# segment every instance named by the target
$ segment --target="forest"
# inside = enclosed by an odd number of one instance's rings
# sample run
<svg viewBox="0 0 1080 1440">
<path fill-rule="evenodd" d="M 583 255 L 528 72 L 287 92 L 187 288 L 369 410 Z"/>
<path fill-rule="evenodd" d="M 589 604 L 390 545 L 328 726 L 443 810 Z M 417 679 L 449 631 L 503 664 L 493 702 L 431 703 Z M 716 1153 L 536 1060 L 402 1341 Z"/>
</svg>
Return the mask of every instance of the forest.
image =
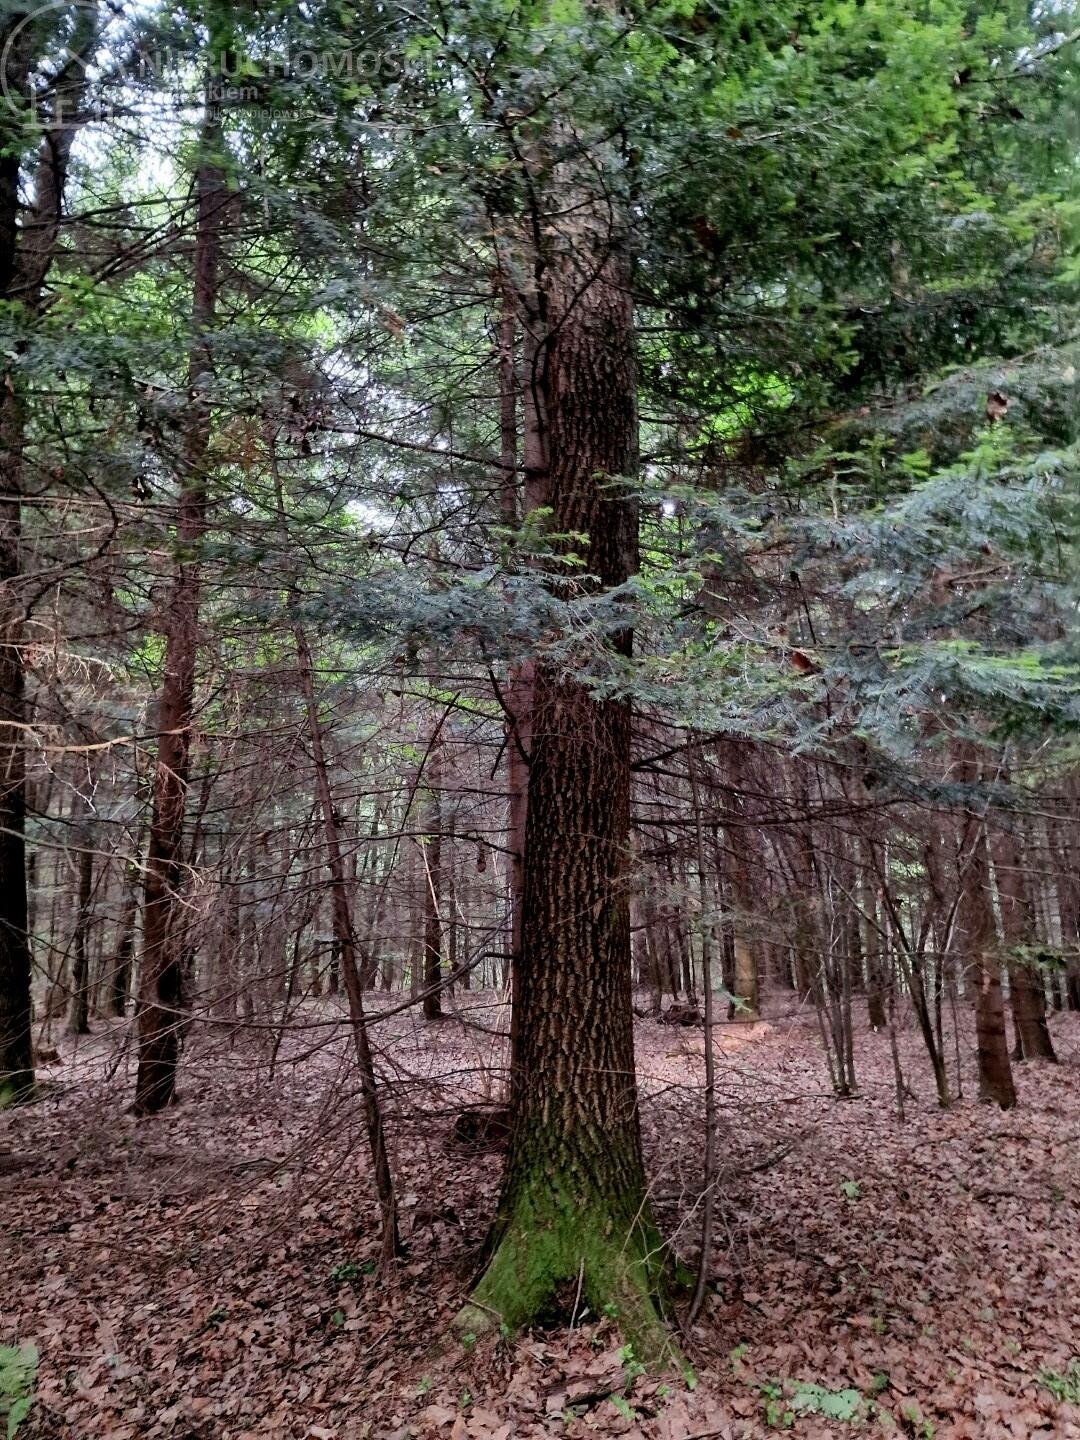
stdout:
<svg viewBox="0 0 1080 1440">
<path fill-rule="evenodd" d="M 0 0 L 0 1428 L 9 1440 L 539 1440 L 890 1436 L 921 1440 L 1070 1440 L 1080 1423 L 1080 9 L 1059 0 Z"/>
</svg>

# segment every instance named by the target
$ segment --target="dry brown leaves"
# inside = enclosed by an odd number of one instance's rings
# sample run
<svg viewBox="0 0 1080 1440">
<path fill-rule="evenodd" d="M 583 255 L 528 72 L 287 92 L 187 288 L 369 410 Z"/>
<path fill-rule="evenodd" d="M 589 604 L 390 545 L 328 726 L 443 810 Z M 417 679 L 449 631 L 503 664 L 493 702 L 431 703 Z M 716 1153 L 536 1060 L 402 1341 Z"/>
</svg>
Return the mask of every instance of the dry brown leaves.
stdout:
<svg viewBox="0 0 1080 1440">
<path fill-rule="evenodd" d="M 36 1407 L 19 1437 L 95 1436 L 95 1440 L 248 1440 L 269 1436 L 338 1440 L 529 1440 L 539 1436 L 716 1437 L 894 1434 L 918 1440 L 1030 1440 L 1080 1436 L 1080 1410 L 1053 1398 L 1045 1372 L 1063 1375 L 1080 1349 L 1080 1017 L 1053 1017 L 1061 1067 L 1019 1067 L 1022 1108 L 1006 1116 L 965 1099 L 946 1115 L 935 1109 L 915 1034 L 901 1036 L 904 1067 L 914 1091 L 903 1127 L 894 1118 L 887 1037 L 862 1034 L 857 1053 L 861 1098 L 839 1102 L 827 1094 L 815 1029 L 805 1016 L 774 1014 L 768 1026 L 723 1028 L 717 1035 L 723 1118 L 719 1224 L 709 1300 L 686 1346 L 700 1376 L 696 1390 L 637 1373 L 607 1322 L 588 1315 L 574 1331 L 481 1342 L 466 1352 L 444 1341 L 494 1204 L 500 1157 L 462 1154 L 445 1143 L 455 1108 L 497 1090 L 500 1040 L 452 1021 L 426 1029 L 408 1014 L 378 1029 L 409 1255 L 392 1278 L 373 1274 L 377 1238 L 360 1114 L 344 1034 L 324 1008 L 284 1043 L 273 1080 L 255 1042 L 194 1041 L 184 1061 L 183 1104 L 157 1122 L 136 1122 L 124 1112 L 132 1080 L 120 1030 L 104 1029 L 51 1069 L 58 1087 L 37 1105 L 0 1117 L 0 1257 L 3 1267 L 0 1343 L 34 1340 L 41 1354 Z M 695 1263 L 699 1220 L 702 1033 L 639 1024 L 645 1134 L 658 1214 L 684 1256 Z M 859 1393 L 858 1414 L 849 1422 L 815 1411 L 814 1386 L 827 1395 Z M 965 1085 L 972 1089 L 970 1036 L 960 1037 Z"/>
</svg>

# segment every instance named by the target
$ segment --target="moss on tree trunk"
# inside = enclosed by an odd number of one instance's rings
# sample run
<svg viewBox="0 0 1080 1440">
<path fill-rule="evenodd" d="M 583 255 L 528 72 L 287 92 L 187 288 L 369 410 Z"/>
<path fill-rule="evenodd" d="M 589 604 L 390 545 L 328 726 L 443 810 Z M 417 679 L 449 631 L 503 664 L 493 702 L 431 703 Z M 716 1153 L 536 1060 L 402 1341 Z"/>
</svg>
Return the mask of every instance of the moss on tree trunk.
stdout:
<svg viewBox="0 0 1080 1440">
<path fill-rule="evenodd" d="M 641 1359 L 661 1367 L 677 1357 L 663 1321 L 664 1251 L 650 1216 L 641 1154 L 634 1059 L 629 910 L 631 714 L 626 700 L 597 697 L 566 668 L 538 662 L 533 679 L 520 952 L 514 958 L 511 1046 L 511 1133 L 499 1209 L 489 1242 L 489 1262 L 461 1323 L 468 1329 L 569 1319 L 586 1307 L 594 1314 L 613 1313 Z M 622 586 L 637 566 L 637 516 L 633 496 L 619 481 L 635 474 L 637 463 L 636 363 L 627 272 L 610 241 L 586 232 L 579 237 L 583 249 L 603 240 L 607 255 L 583 289 L 578 267 L 555 260 L 547 277 L 545 320 L 548 339 L 539 349 L 527 403 L 537 411 L 525 429 L 544 436 L 546 451 L 527 466 L 531 502 L 550 508 L 554 536 L 588 536 L 584 566 L 559 563 L 559 546 L 581 549 L 581 540 L 554 540 L 551 588 L 562 599 Z M 630 653 L 629 622 L 608 632 L 607 647 L 617 655 Z"/>
<path fill-rule="evenodd" d="M 502 1224 L 491 1260 L 458 1323 L 479 1330 L 500 1322 L 513 1330 L 531 1323 L 572 1321 L 580 1317 L 613 1317 L 639 1360 L 658 1368 L 683 1364 L 665 1323 L 663 1298 L 669 1282 L 661 1238 L 649 1221 L 644 1205 L 636 1214 L 620 1203 L 612 1205 L 612 1197 L 569 1189 L 564 1179 L 540 1170 L 520 1190 Z"/>
<path fill-rule="evenodd" d="M 630 948 L 623 845 L 629 815 L 629 776 L 621 780 L 613 757 L 629 754 L 629 712 L 621 702 L 596 702 L 582 687 L 542 671 L 537 675 L 533 757 L 528 811 L 522 960 L 515 977 L 510 1143 L 499 1209 L 489 1242 L 490 1261 L 473 1294 L 489 1321 L 515 1328 L 533 1322 L 569 1321 L 575 1314 L 614 1315 L 639 1357 L 656 1366 L 672 1362 L 676 1355 L 662 1318 L 667 1274 L 666 1253 L 650 1215 L 640 1146 L 632 1029 Z M 465 1328 L 478 1329 L 476 1313 Z"/>
</svg>

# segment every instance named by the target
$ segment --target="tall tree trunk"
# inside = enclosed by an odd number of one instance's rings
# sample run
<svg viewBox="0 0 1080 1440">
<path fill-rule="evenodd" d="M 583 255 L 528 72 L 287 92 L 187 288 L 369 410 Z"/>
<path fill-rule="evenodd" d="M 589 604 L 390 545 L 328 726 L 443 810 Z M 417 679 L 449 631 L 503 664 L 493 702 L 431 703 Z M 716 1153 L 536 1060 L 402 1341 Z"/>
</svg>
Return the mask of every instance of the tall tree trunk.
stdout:
<svg viewBox="0 0 1080 1440">
<path fill-rule="evenodd" d="M 131 968 L 134 951 L 135 931 L 138 911 L 140 874 L 137 860 L 126 867 L 126 888 L 112 970 L 110 1005 L 111 1013 L 117 1017 L 123 1017 L 126 1013 L 131 980 Z"/>
<path fill-rule="evenodd" d="M 866 988 L 869 1025 L 876 1032 L 885 1029 L 888 1023 L 885 1002 L 884 946 L 883 938 L 876 928 L 877 910 L 871 875 L 864 859 L 866 844 L 862 842 L 860 849 L 861 878 L 859 884 L 860 907 L 858 921 L 862 937 L 862 947 L 866 965 L 867 979 Z"/>
<path fill-rule="evenodd" d="M 750 1021 L 757 1020 L 759 1011 L 759 981 L 757 959 L 748 931 L 753 899 L 749 876 L 742 854 L 737 851 L 731 868 L 732 890 L 734 902 L 734 996 L 739 1003 L 735 1012 L 735 1018 Z"/>
<path fill-rule="evenodd" d="M 728 776 L 733 787 L 728 803 L 738 808 L 744 819 L 743 826 L 734 826 L 724 832 L 724 841 L 730 851 L 728 866 L 731 884 L 734 973 L 733 993 L 739 1005 L 733 1008 L 734 1018 L 755 1021 L 759 1014 L 759 968 L 757 954 L 761 940 L 751 941 L 750 918 L 761 898 L 755 895 L 751 877 L 752 870 L 759 873 L 756 841 L 750 826 L 746 821 L 748 802 L 735 788 L 747 779 L 745 754 L 742 747 L 732 745 L 721 751 L 719 757 L 726 765 Z"/>
<path fill-rule="evenodd" d="M 7 371 L 0 389 L 0 1107 L 32 1097 L 34 1086 L 31 983 L 32 961 L 28 932 L 25 838 L 26 770 L 24 746 L 25 682 L 22 646 L 25 597 L 21 587 L 24 418 L 17 372 Z M 20 154 L 18 141 L 9 134 L 0 159 L 0 300 L 20 304 L 23 315 L 32 319 L 40 310 L 45 281 L 56 248 L 70 159 L 86 82 L 84 59 L 94 45 L 96 16 L 91 10 L 76 15 L 76 30 L 67 47 L 69 61 L 53 81 L 51 125 L 39 148 L 33 198 L 20 232 L 19 223 Z M 5 97 L 25 95 L 32 58 L 25 48 L 35 31 L 24 23 L 27 12 L 16 7 L 0 24 L 0 62 Z"/>
<path fill-rule="evenodd" d="M 648 1211 L 640 1142 L 633 1046 L 628 880 L 630 853 L 630 706 L 623 699 L 594 699 L 586 685 L 543 662 L 534 673 L 520 965 L 516 966 L 511 1034 L 511 1134 L 490 1258 L 465 1321 L 473 1327 L 494 1312 L 510 1325 L 524 1324 L 547 1310 L 570 1310 L 577 1289 L 597 1314 L 613 1304 L 642 1354 L 669 1354 L 671 1348 L 653 1301 L 661 1278 L 659 1242 Z M 562 258 L 546 276 L 544 334 L 528 384 L 541 392 L 548 426 L 544 486 L 555 533 L 588 535 L 586 570 L 606 589 L 622 584 L 636 567 L 636 507 L 616 480 L 636 473 L 636 363 L 626 269 L 609 251 L 598 264 L 596 237 L 586 236 L 586 281 Z M 564 597 L 583 592 L 573 570 L 553 562 L 552 589 Z M 631 641 L 628 630 L 612 642 L 625 654 Z"/>
<path fill-rule="evenodd" d="M 219 927 L 217 948 L 214 966 L 211 1014 L 215 1020 L 231 1022 L 236 1021 L 239 980 L 239 973 L 237 961 L 240 937 L 239 882 L 231 861 L 223 872 L 218 908 Z"/>
<path fill-rule="evenodd" d="M 469 976 L 467 966 L 462 974 L 460 935 L 459 897 L 457 880 L 456 827 L 456 812 L 452 807 L 445 825 L 446 839 L 444 861 L 446 888 L 447 954 L 451 994 L 460 978 L 464 988 L 468 988 Z"/>
<path fill-rule="evenodd" d="M 377 803 L 373 809 L 361 873 L 367 892 L 362 942 L 358 946 L 360 965 L 361 986 L 364 991 L 375 989 L 378 974 L 377 953 L 379 918 L 383 887 L 380 881 L 378 853 L 375 843 L 379 835 L 380 813 Z"/>
<path fill-rule="evenodd" d="M 507 689 L 503 702 L 506 712 L 508 814 L 507 845 L 509 853 L 510 965 L 512 973 L 521 953 L 529 753 L 533 696 L 533 661 L 510 665 Z M 517 328 L 513 298 L 507 284 L 500 285 L 501 309 L 498 337 L 500 415 L 500 458 L 502 466 L 501 510 L 503 522 L 509 531 L 516 530 L 521 520 L 518 489 L 517 394 Z M 530 505 L 530 491 L 538 474 L 542 474 L 545 438 L 542 405 L 538 404 L 535 386 L 527 386 L 524 401 L 524 467 L 526 478 L 525 506 Z M 525 365 L 530 368 L 535 362 L 535 344 L 526 344 Z"/>
<path fill-rule="evenodd" d="M 1076 824 L 1061 827 L 1064 833 L 1060 836 L 1057 844 L 1050 843 L 1055 860 L 1055 888 L 1057 893 L 1062 945 L 1066 954 L 1066 965 L 1063 989 L 1063 1004 L 1070 1011 L 1080 1011 L 1080 875 L 1076 869 L 1080 859 L 1080 848 L 1074 843 L 1077 829 Z"/>
<path fill-rule="evenodd" d="M 1019 1045 L 1018 1059 L 1045 1059 L 1056 1063 L 1056 1056 L 1047 1023 L 1045 992 L 1042 976 L 1032 964 L 1016 954 L 1017 948 L 1032 943 L 1036 938 L 1035 918 L 1030 889 L 1023 867 L 1022 854 L 1014 830 L 997 827 L 993 836 L 992 853 L 999 900 L 1004 944 L 1011 952 L 1008 964 L 1010 999 Z"/>
<path fill-rule="evenodd" d="M 687 1317 L 688 1324 L 693 1324 L 704 1301 L 712 1258 L 716 1184 L 718 1180 L 716 1146 L 717 1136 L 712 949 L 713 924 L 708 912 L 710 898 L 706 878 L 704 835 L 698 779 L 699 752 L 697 744 L 692 741 L 688 754 L 688 771 L 695 831 L 695 852 L 701 915 L 702 990 L 704 1003 L 705 1077 L 704 1115 L 705 1137 L 704 1149 L 701 1248 L 697 1278 Z"/>
<path fill-rule="evenodd" d="M 998 957 L 990 883 L 990 869 L 985 823 L 980 816 L 970 815 L 963 828 L 963 842 L 960 854 L 962 892 L 957 912 L 957 935 L 965 959 L 966 973 L 974 988 L 980 1100 L 1008 1109 L 1016 1105 L 1005 1022 L 1000 962 Z M 961 769 L 971 780 L 975 778 L 974 762 L 968 761 Z"/>
<path fill-rule="evenodd" d="M 25 865 L 25 754 L 23 746 L 24 682 L 21 642 L 23 616 L 19 582 L 21 566 L 21 457 L 23 440 L 21 407 L 13 385 L 7 384 L 0 396 L 0 593 L 4 598 L 0 619 L 0 1105 L 29 1098 L 34 1088 L 33 1050 L 31 1027 L 31 955 L 27 931 L 27 895 Z"/>
<path fill-rule="evenodd" d="M 69 1027 L 73 1034 L 80 1035 L 89 1033 L 90 983 L 87 942 L 91 915 L 91 903 L 93 887 L 93 833 L 88 823 L 84 823 L 76 832 L 79 848 L 79 865 L 78 903 L 73 941 L 72 985 Z"/>
<path fill-rule="evenodd" d="M 212 358 L 208 337 L 214 321 L 222 243 L 222 221 L 228 193 L 218 158 L 222 143 L 220 81 L 216 76 L 207 82 L 195 191 L 195 232 L 192 331 L 188 370 L 189 404 L 183 448 L 176 536 L 178 556 L 165 618 L 165 666 L 158 712 L 158 745 L 144 892 L 143 945 L 139 1021 L 139 1061 L 134 1109 L 143 1116 L 161 1111 L 174 1100 L 182 997 L 182 963 L 172 924 L 182 877 L 181 855 L 189 771 L 197 653 L 200 570 L 197 548 L 207 526 L 207 456 L 210 432 Z"/>
<path fill-rule="evenodd" d="M 440 735 L 436 734 L 432 741 L 429 754 L 430 790 L 427 806 L 427 833 L 422 852 L 422 876 L 424 884 L 424 936 L 423 1013 L 426 1020 L 433 1021 L 442 1019 L 441 988 L 443 977 L 442 869 L 441 800 L 442 767 L 441 763 L 442 745 Z"/>
</svg>

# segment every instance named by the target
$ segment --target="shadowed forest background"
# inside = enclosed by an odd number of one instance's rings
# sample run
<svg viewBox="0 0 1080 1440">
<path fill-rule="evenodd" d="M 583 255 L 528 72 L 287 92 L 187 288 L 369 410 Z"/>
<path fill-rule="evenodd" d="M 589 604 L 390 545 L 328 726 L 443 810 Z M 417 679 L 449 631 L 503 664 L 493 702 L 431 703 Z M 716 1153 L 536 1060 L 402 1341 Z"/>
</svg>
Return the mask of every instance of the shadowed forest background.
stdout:
<svg viewBox="0 0 1080 1440">
<path fill-rule="evenodd" d="M 136 5 L 0 0 L 0 1418 L 9 1437 L 255 1437 L 740 1437 L 869 1433 L 958 1440 L 1080 1436 L 1080 868 L 1078 15 L 1070 3 L 521 0 Z"/>
</svg>

